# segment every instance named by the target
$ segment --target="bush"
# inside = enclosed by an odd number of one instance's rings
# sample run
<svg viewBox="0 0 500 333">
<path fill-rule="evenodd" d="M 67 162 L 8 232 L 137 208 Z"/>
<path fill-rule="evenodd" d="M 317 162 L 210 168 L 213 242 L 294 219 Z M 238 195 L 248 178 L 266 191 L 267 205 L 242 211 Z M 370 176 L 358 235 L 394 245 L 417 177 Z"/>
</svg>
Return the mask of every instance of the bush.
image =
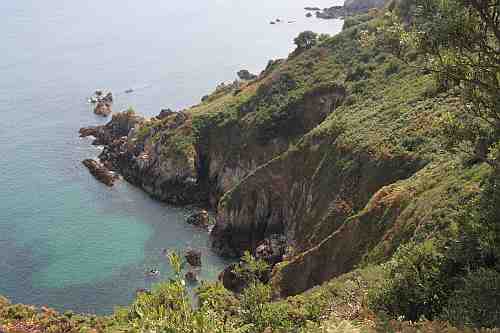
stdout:
<svg viewBox="0 0 500 333">
<path fill-rule="evenodd" d="M 386 78 L 399 72 L 400 71 L 400 67 L 399 64 L 393 61 L 390 61 L 387 65 L 384 71 L 384 74 Z"/>
<path fill-rule="evenodd" d="M 376 310 L 398 317 L 402 316 L 408 320 L 416 320 L 423 316 L 428 319 L 432 319 L 440 313 L 448 293 L 447 279 L 443 273 L 444 257 L 438 250 L 433 241 L 427 241 L 418 245 L 406 245 L 401 247 L 395 256 L 387 265 L 387 279 L 378 287 L 369 291 L 369 305 Z"/>
<path fill-rule="evenodd" d="M 479 327 L 500 327 L 500 275 L 497 271 L 489 269 L 480 269 L 469 274 L 463 279 L 462 285 L 458 287 L 450 298 L 444 312 L 444 319 L 460 325 L 469 325 Z"/>
<path fill-rule="evenodd" d="M 294 323 L 289 318 L 288 313 L 289 309 L 287 303 L 275 303 L 271 302 L 272 291 L 270 286 L 257 282 L 247 287 L 242 294 L 241 305 L 241 317 L 244 323 L 250 324 L 251 332 L 261 332 L 268 328 L 280 331 L 287 332 L 294 327 Z"/>
</svg>

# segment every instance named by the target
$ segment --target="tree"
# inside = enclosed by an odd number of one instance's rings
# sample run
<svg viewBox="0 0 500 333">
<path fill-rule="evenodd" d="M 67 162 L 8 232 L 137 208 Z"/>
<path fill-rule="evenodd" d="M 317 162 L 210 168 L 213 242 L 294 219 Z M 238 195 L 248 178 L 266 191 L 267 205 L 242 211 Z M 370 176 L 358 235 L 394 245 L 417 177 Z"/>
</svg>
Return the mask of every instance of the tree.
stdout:
<svg viewBox="0 0 500 333">
<path fill-rule="evenodd" d="M 294 40 L 294 42 L 299 50 L 302 50 L 309 49 L 315 45 L 317 41 L 317 34 L 311 31 L 304 31 L 299 34 Z"/>
<path fill-rule="evenodd" d="M 384 22 L 375 34 L 363 34 L 362 40 L 382 45 L 389 51 L 404 61 L 409 62 L 407 56 L 415 51 L 425 59 L 416 65 L 433 74 L 440 88 L 445 89 L 458 89 L 463 100 L 463 107 L 448 114 L 443 119 L 443 132 L 450 146 L 456 147 L 460 144 L 472 153 L 475 161 L 484 161 L 496 166 L 500 166 L 498 159 L 500 155 L 500 0 L 414 0 L 403 0 L 395 5 L 392 12 L 386 15 Z"/>
</svg>

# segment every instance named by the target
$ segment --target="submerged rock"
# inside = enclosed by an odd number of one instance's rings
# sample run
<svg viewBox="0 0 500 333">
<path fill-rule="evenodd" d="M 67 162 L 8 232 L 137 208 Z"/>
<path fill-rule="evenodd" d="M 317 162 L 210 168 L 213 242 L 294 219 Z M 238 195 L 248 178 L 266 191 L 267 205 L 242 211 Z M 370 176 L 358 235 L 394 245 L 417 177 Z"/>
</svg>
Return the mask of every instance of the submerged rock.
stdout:
<svg viewBox="0 0 500 333">
<path fill-rule="evenodd" d="M 92 175 L 98 180 L 108 186 L 113 186 L 115 181 L 119 178 L 115 173 L 107 169 L 104 165 L 97 161 L 92 159 L 87 159 L 82 162 L 89 170 Z"/>
<path fill-rule="evenodd" d="M 202 265 L 201 256 L 201 251 L 191 249 L 187 251 L 185 255 L 186 261 L 192 266 L 199 267 Z"/>
</svg>

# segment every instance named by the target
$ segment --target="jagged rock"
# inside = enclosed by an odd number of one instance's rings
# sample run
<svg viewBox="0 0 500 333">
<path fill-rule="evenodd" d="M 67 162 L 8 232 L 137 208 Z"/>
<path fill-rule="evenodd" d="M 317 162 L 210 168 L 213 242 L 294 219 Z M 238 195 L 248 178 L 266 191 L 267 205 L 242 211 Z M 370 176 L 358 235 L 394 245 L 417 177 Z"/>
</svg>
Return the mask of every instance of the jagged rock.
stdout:
<svg viewBox="0 0 500 333">
<path fill-rule="evenodd" d="M 111 104 L 106 102 L 99 101 L 94 109 L 94 113 L 97 115 L 103 116 L 106 117 L 110 114 L 112 113 Z"/>
<path fill-rule="evenodd" d="M 195 226 L 203 228 L 208 229 L 210 225 L 210 219 L 208 211 L 204 210 L 199 211 L 192 214 L 187 218 L 186 222 Z"/>
<path fill-rule="evenodd" d="M 87 159 L 82 162 L 89 170 L 92 175 L 98 180 L 106 185 L 111 187 L 118 178 L 118 176 L 114 173 L 109 170 L 103 165 L 97 161 L 92 159 Z"/>
<path fill-rule="evenodd" d="M 313 15 L 313 14 L 308 12 L 308 14 L 307 12 L 305 16 L 308 17 L 312 17 Z"/>
<path fill-rule="evenodd" d="M 248 70 L 244 69 L 237 72 L 237 77 L 238 75 L 239 79 L 248 81 L 253 80 L 257 78 L 257 75 L 250 73 Z"/>
<path fill-rule="evenodd" d="M 201 256 L 201 251 L 191 249 L 187 251 L 185 255 L 186 261 L 192 266 L 199 267 L 202 265 Z"/>
<path fill-rule="evenodd" d="M 100 101 L 105 103 L 112 104 L 113 102 L 113 94 L 110 92 L 108 92 Z"/>
<path fill-rule="evenodd" d="M 80 133 L 80 137 L 85 137 L 92 136 L 97 137 L 98 135 L 98 126 L 92 126 L 90 127 L 80 128 L 79 133 Z"/>
<path fill-rule="evenodd" d="M 190 269 L 187 273 L 186 271 L 185 277 L 186 281 L 187 281 L 192 284 L 197 283 L 198 281 L 197 273 L 195 271 L 191 270 Z"/>
<path fill-rule="evenodd" d="M 173 111 L 169 108 L 165 109 L 162 109 L 160 113 L 156 118 L 159 119 L 163 119 L 175 113 L 174 111 Z"/>
</svg>

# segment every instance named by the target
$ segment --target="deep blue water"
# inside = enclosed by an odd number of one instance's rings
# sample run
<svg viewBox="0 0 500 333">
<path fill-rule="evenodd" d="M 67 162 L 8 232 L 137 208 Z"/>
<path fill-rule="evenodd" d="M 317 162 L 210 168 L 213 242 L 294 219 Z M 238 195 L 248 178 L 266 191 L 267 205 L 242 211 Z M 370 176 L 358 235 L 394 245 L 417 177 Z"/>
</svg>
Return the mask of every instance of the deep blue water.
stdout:
<svg viewBox="0 0 500 333">
<path fill-rule="evenodd" d="M 85 100 L 97 88 L 111 89 L 115 94 L 115 111 L 131 106 L 141 113 L 150 116 L 155 115 L 164 107 L 179 109 L 195 103 L 220 82 L 234 80 L 236 71 L 243 68 L 259 73 L 270 58 L 284 57 L 293 49 L 292 40 L 300 31 L 311 30 L 333 34 L 340 30 L 342 21 L 323 21 L 305 17 L 303 7 L 309 5 L 328 6 L 340 3 L 333 0 L 316 0 L 312 3 L 304 0 L 201 0 L 180 2 L 152 0 L 139 1 L 117 0 L 97 1 L 18 0 L 0 2 L 0 145 L 0 293 L 17 302 L 49 305 L 57 309 L 109 314 L 115 305 L 129 304 L 137 288 L 149 287 L 151 282 L 144 279 L 144 270 L 159 265 L 164 279 L 169 273 L 160 249 L 183 249 L 189 246 L 203 249 L 204 259 L 203 278 L 214 278 L 225 263 L 209 251 L 206 234 L 185 224 L 186 209 L 176 208 L 154 201 L 142 192 L 123 181 L 111 189 L 95 181 L 81 164 L 82 159 L 97 156 L 98 148 L 90 146 L 90 139 L 78 139 L 78 129 L 83 126 L 101 124 L 104 120 L 93 115 Z M 278 17 L 284 20 L 296 20 L 294 24 L 269 25 L 270 21 Z M 122 92 L 129 88 L 136 89 L 131 95 Z"/>
</svg>

